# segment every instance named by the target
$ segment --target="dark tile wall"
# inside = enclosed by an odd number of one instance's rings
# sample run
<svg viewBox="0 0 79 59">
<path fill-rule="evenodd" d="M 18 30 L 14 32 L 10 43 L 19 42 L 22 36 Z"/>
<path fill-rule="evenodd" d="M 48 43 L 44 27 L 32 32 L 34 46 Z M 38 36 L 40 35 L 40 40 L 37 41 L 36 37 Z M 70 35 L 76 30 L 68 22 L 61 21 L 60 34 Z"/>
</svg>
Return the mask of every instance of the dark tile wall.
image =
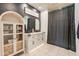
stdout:
<svg viewBox="0 0 79 59">
<path fill-rule="evenodd" d="M 13 11 L 17 12 L 21 15 L 24 16 L 24 10 L 22 6 L 22 3 L 0 3 L 0 16 L 3 12 L 8 11 Z"/>
<path fill-rule="evenodd" d="M 30 16 L 31 18 L 34 18 L 34 19 L 38 17 L 35 17 L 31 15 L 28 15 L 28 14 L 24 13 L 24 7 L 23 4 L 25 4 L 25 3 L 0 3 L 0 16 L 3 13 L 7 11 L 14 11 L 18 13 L 24 17 L 26 15 Z M 27 7 L 32 10 L 32 9 L 36 9 L 39 14 L 39 16 L 40 16 L 40 11 L 30 5 L 26 3 L 28 6 Z M 40 21 L 40 17 L 38 18 L 39 20 Z M 40 24 L 42 23 L 40 22 Z M 34 27 L 34 25 L 32 25 Z M 41 31 L 39 30 L 39 31 Z M 34 23 L 34 22 L 33 22 Z M 41 25 L 40 25 L 41 26 Z M 40 28 L 41 28 L 41 27 Z"/>
</svg>

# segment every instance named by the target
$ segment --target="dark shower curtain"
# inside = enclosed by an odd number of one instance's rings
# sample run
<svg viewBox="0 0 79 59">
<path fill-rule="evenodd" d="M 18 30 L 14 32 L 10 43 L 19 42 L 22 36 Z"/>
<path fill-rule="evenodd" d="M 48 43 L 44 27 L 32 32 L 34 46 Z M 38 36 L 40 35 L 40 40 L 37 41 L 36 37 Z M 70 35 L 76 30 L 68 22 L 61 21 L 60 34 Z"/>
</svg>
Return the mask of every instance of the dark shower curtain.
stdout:
<svg viewBox="0 0 79 59">
<path fill-rule="evenodd" d="M 75 9 L 74 5 L 73 3 L 73 5 L 68 7 L 68 18 L 69 22 L 68 20 L 69 26 L 68 38 L 69 40 L 68 39 L 69 43 L 70 44 L 68 44 L 70 49 L 74 51 L 76 51 L 76 47 L 75 34 L 75 17 L 74 10 L 75 12 L 74 7 Z"/>
<path fill-rule="evenodd" d="M 48 19 L 49 17 L 48 24 L 48 38 L 47 42 L 50 44 L 52 44 L 65 48 L 70 49 L 75 51 L 75 29 L 74 16 L 74 5 L 72 5 L 67 7 L 66 7 L 59 10 L 54 10 L 56 11 L 49 12 Z"/>
</svg>

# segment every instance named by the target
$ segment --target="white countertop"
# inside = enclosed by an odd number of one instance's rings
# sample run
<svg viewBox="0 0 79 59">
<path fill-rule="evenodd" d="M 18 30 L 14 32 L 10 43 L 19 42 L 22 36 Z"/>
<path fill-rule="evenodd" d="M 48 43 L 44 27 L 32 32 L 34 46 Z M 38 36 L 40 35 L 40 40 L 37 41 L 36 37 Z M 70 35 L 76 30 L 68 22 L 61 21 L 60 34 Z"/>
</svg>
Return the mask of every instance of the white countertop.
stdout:
<svg viewBox="0 0 79 59">
<path fill-rule="evenodd" d="M 31 33 L 25 33 L 25 35 L 32 34 L 36 34 L 43 33 L 45 32 L 33 32 Z"/>
</svg>

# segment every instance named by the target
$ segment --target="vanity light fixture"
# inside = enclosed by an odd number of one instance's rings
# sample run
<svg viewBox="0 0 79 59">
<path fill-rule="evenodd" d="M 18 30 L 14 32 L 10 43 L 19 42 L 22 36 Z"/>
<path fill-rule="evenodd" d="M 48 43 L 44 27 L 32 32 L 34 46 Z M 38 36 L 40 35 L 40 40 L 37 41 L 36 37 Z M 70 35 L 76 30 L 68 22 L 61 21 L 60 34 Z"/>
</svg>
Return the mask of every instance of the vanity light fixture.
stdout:
<svg viewBox="0 0 79 59">
<path fill-rule="evenodd" d="M 35 9 L 32 10 L 35 12 L 37 12 L 37 10 Z"/>
<path fill-rule="evenodd" d="M 23 9 L 29 6 L 25 3 L 21 5 L 22 10 Z"/>
</svg>

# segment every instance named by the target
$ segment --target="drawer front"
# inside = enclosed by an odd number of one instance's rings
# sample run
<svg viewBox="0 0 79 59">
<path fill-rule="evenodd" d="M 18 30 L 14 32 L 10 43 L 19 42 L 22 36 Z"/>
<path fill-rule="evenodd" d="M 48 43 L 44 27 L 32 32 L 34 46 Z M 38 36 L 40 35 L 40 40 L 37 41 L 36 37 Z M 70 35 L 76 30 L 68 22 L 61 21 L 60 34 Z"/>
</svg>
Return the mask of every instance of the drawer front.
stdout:
<svg viewBox="0 0 79 59">
<path fill-rule="evenodd" d="M 42 34 L 37 34 L 35 35 L 31 35 L 28 39 L 28 49 L 29 51 L 37 47 L 43 43 L 43 38 Z"/>
<path fill-rule="evenodd" d="M 35 41 L 31 39 L 27 42 L 29 42 L 28 45 L 28 49 L 29 51 L 33 49 L 34 49 Z"/>
</svg>

